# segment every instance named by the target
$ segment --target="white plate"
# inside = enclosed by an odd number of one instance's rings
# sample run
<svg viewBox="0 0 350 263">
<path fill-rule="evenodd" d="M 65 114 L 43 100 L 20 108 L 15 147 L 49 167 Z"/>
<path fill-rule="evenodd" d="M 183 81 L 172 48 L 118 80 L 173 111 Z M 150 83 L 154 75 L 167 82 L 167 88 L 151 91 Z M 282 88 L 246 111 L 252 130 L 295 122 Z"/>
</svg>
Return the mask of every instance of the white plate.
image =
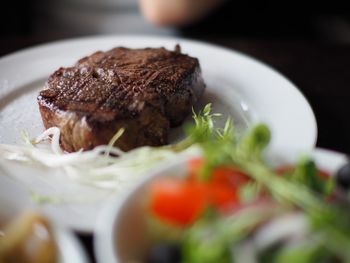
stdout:
<svg viewBox="0 0 350 263">
<path fill-rule="evenodd" d="M 0 173 L 0 219 L 4 222 L 11 221 L 12 218 L 22 213 L 26 210 L 30 209 L 37 210 L 30 203 L 25 193 L 25 189 L 23 189 L 21 185 L 15 182 L 12 178 L 8 178 Z M 78 240 L 74 235 L 74 234 L 58 225 L 53 224 L 53 230 L 58 247 L 59 253 L 59 263 L 88 263 L 89 261 L 85 252 Z"/>
<path fill-rule="evenodd" d="M 36 98 L 38 91 L 44 84 L 49 75 L 61 66 L 69 66 L 73 64 L 80 58 L 99 50 L 107 50 L 116 46 L 139 47 L 158 47 L 163 46 L 172 50 L 177 42 L 181 45 L 183 52 L 199 58 L 207 88 L 201 103 L 213 102 L 214 111 L 233 116 L 238 130 L 245 130 L 255 122 L 266 122 L 271 129 L 273 138 L 270 151 L 277 151 L 282 147 L 291 147 L 300 149 L 309 149 L 314 147 L 317 135 L 317 129 L 314 115 L 307 101 L 296 87 L 284 77 L 269 67 L 249 57 L 237 52 L 203 43 L 181 39 L 138 36 L 108 36 L 77 39 L 38 46 L 3 57 L 0 62 L 0 143 L 15 144 L 21 144 L 20 132 L 26 129 L 33 138 L 44 130 L 39 113 Z M 62 176 L 46 170 L 19 167 L 7 162 L 1 162 L 4 172 L 25 182 L 30 189 L 38 191 L 42 194 L 53 193 L 71 195 L 76 200 L 64 205 L 47 205 L 43 207 L 43 211 L 56 220 L 72 228 L 83 231 L 92 231 L 97 212 L 103 199 L 111 193 L 84 186 L 74 184 Z M 89 196 L 91 200 L 84 202 L 78 201 L 80 195 Z"/>
<path fill-rule="evenodd" d="M 99 218 L 97 226 L 95 230 L 94 247 L 95 254 L 99 263 L 137 262 L 141 262 L 146 252 L 147 247 L 150 243 L 145 234 L 147 227 L 146 218 L 144 208 L 144 198 L 146 193 L 147 187 L 155 178 L 171 174 L 175 176 L 182 176 L 186 174 L 186 169 L 185 160 L 174 162 L 156 170 L 151 173 L 131 191 L 120 198 L 112 200 L 106 205 Z M 332 175 L 343 165 L 346 163 L 347 159 L 345 155 L 339 153 L 321 149 L 318 149 L 308 154 L 313 157 L 318 167 Z M 294 149 L 284 150 L 272 157 L 273 163 L 280 166 L 296 163 L 301 153 L 306 154 L 304 151 L 300 152 Z"/>
</svg>

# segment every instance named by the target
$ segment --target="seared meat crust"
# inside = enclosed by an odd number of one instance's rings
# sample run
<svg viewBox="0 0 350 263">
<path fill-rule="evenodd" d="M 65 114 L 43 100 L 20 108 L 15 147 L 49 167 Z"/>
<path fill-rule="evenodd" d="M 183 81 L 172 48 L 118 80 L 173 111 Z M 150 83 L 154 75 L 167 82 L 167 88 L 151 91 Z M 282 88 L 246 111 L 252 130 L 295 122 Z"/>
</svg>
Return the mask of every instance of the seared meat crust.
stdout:
<svg viewBox="0 0 350 263">
<path fill-rule="evenodd" d="M 124 150 L 128 150 L 144 145 L 157 146 L 166 144 L 169 128 L 181 124 L 201 95 L 205 87 L 202 77 L 198 59 L 182 54 L 177 46 L 176 51 L 169 51 L 163 48 L 129 49 L 129 48 L 118 47 L 106 52 L 100 51 L 81 59 L 72 67 L 59 69 L 50 76 L 44 88 L 39 94 L 38 99 L 39 107 L 44 124 L 46 128 L 57 126 L 61 131 L 61 145 L 67 151 L 88 150 L 98 145 L 107 144 L 112 137 L 120 128 L 124 127 L 125 131 L 122 137 L 117 141 L 116 146 Z"/>
</svg>

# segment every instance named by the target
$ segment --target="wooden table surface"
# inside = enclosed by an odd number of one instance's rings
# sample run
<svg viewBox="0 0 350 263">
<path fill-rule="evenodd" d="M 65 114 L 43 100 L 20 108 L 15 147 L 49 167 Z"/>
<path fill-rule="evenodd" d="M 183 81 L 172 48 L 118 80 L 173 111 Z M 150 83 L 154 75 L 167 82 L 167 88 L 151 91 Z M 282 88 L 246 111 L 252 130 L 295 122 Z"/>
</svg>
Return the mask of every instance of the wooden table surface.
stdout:
<svg viewBox="0 0 350 263">
<path fill-rule="evenodd" d="M 220 38 L 216 39 L 212 38 L 203 40 L 243 52 L 260 60 L 270 65 L 279 71 L 296 84 L 309 101 L 315 113 L 318 125 L 318 135 L 317 146 L 347 153 L 350 153 L 350 119 L 348 114 L 350 113 L 350 45 L 326 44 L 298 41 L 264 40 L 248 39 Z M 46 42 L 51 39 L 39 37 L 7 37 L 0 39 L 0 56 L 7 54 L 32 45 Z M 77 234 L 84 244 L 94 263 L 94 258 L 92 250 L 92 236 Z"/>
</svg>

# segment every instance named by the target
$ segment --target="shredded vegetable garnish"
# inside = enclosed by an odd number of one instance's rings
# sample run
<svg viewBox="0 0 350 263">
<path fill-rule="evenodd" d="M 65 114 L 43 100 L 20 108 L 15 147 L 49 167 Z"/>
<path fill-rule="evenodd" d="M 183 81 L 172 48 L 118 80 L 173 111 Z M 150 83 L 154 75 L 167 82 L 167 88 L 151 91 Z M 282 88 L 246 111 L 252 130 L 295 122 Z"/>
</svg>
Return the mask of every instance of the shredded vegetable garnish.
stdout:
<svg viewBox="0 0 350 263">
<path fill-rule="evenodd" d="M 122 128 L 113 136 L 108 145 L 108 149 L 105 153 L 105 156 L 109 156 L 114 145 L 117 141 L 123 134 L 125 130 L 126 129 Z M 120 155 L 124 153 L 122 152 L 120 152 Z"/>
<path fill-rule="evenodd" d="M 34 140 L 33 143 L 34 145 L 46 140 L 50 139 L 50 135 L 51 137 L 51 148 L 54 154 L 62 154 L 63 152 L 60 146 L 59 142 L 60 136 L 60 132 L 59 128 L 55 127 L 51 127 L 45 131 Z"/>
<path fill-rule="evenodd" d="M 100 188 L 116 190 L 120 190 L 126 185 L 132 184 L 146 172 L 165 161 L 194 156 L 201 154 L 201 149 L 197 143 L 213 135 L 225 139 L 232 128 L 232 123 L 229 119 L 224 129 L 216 129 L 214 125 L 214 117 L 221 115 L 211 113 L 211 104 L 205 106 L 202 112 L 193 115 L 196 124 L 189 128 L 188 136 L 182 141 L 174 145 L 159 147 L 142 147 L 126 152 L 125 152 L 114 146 L 115 143 L 123 133 L 125 129 L 120 129 L 113 137 L 108 145 L 99 146 L 89 151 L 80 151 L 71 153 L 67 153 L 63 151 L 60 145 L 60 130 L 56 126 L 48 129 L 34 139 L 30 139 L 29 134 L 23 131 L 21 135 L 25 143 L 25 146 L 0 144 L 0 157 L 8 160 L 22 162 L 28 164 L 39 164 L 49 168 L 62 169 L 70 179 L 81 183 Z"/>
<path fill-rule="evenodd" d="M 51 128 L 34 140 L 33 146 L 43 143 L 38 139 L 45 140 L 50 135 L 52 135 L 51 146 L 51 150 L 27 146 L 7 145 L 0 145 L 0 156 L 9 160 L 30 163 L 37 163 L 50 168 L 61 168 L 73 180 L 86 184 L 102 188 L 115 189 L 119 188 L 120 184 L 124 184 L 128 182 L 133 183 L 143 173 L 160 163 L 161 161 L 168 160 L 182 156 L 194 156 L 199 154 L 200 150 L 195 144 L 180 152 L 176 152 L 170 149 L 149 147 L 143 147 L 127 152 L 122 152 L 119 148 L 108 146 L 99 146 L 89 151 L 80 151 L 72 153 L 64 153 L 59 144 L 59 128 Z"/>
</svg>

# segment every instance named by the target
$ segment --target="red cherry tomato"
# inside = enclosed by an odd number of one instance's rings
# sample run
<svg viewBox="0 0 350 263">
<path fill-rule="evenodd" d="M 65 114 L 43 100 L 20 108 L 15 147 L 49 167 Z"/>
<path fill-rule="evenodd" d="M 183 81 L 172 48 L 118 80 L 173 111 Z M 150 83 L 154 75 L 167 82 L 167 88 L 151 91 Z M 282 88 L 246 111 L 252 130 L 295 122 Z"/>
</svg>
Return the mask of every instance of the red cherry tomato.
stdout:
<svg viewBox="0 0 350 263">
<path fill-rule="evenodd" d="M 166 221 L 179 225 L 187 225 L 193 223 L 204 211 L 207 205 L 207 188 L 205 185 L 194 182 L 187 181 L 180 178 L 161 178 L 153 183 L 151 186 L 151 201 L 150 208 L 153 214 Z"/>
<path fill-rule="evenodd" d="M 207 207 L 212 206 L 218 208 L 222 213 L 238 204 L 238 199 L 237 192 L 231 187 L 220 184 L 207 182 L 197 182 L 185 180 L 178 178 L 161 178 L 153 183 L 150 188 L 151 192 L 151 199 L 150 208 L 152 213 L 160 219 L 178 225 L 185 226 L 193 223 L 201 215 L 202 215 Z"/>
<path fill-rule="evenodd" d="M 188 161 L 188 171 L 189 175 L 188 176 L 190 180 L 197 180 L 200 178 L 200 174 L 202 167 L 203 169 L 204 163 L 205 163 L 203 158 L 194 158 Z"/>
<path fill-rule="evenodd" d="M 318 174 L 321 178 L 326 179 L 326 180 L 330 178 L 332 176 L 327 172 L 323 170 L 319 169 L 318 170 Z"/>
<path fill-rule="evenodd" d="M 238 169 L 234 167 L 228 166 L 222 166 L 224 167 L 219 167 L 215 169 L 214 168 L 213 174 L 211 179 L 211 183 L 217 184 L 221 184 L 233 187 L 233 188 L 237 189 L 243 185 L 251 181 L 250 177 Z"/>
<path fill-rule="evenodd" d="M 212 206 L 223 212 L 239 205 L 238 189 L 252 179 L 238 169 L 230 166 L 221 167 L 214 169 L 213 173 L 208 181 L 199 180 L 202 167 L 204 166 L 204 160 L 200 158 L 190 160 L 188 164 L 189 174 L 189 180 L 173 177 L 163 178 L 159 179 L 152 184 L 150 189 L 151 193 L 151 199 L 150 208 L 152 213 L 160 219 L 179 225 L 185 226 L 191 224 L 204 212 L 207 207 Z"/>
<path fill-rule="evenodd" d="M 290 173 L 294 171 L 295 167 L 290 165 L 283 165 L 285 166 L 281 166 L 275 169 L 275 173 L 279 175 L 283 175 L 287 173 Z"/>
<path fill-rule="evenodd" d="M 208 203 L 213 206 L 217 208 L 222 212 L 226 212 L 235 207 L 239 204 L 239 198 L 237 192 L 231 188 L 233 187 L 216 184 L 207 184 L 208 188 L 209 188 L 208 193 Z"/>
<path fill-rule="evenodd" d="M 237 188 L 244 184 L 245 184 L 251 180 L 249 176 L 248 176 L 237 168 L 230 166 L 220 166 L 222 167 L 215 168 L 211 177 L 209 181 L 216 184 L 216 183 L 233 186 L 235 188 Z M 196 158 L 189 161 L 188 167 L 189 171 L 189 176 L 190 180 L 194 180 L 199 181 L 201 169 L 203 168 L 204 164 L 204 159 L 200 158 Z"/>
</svg>

